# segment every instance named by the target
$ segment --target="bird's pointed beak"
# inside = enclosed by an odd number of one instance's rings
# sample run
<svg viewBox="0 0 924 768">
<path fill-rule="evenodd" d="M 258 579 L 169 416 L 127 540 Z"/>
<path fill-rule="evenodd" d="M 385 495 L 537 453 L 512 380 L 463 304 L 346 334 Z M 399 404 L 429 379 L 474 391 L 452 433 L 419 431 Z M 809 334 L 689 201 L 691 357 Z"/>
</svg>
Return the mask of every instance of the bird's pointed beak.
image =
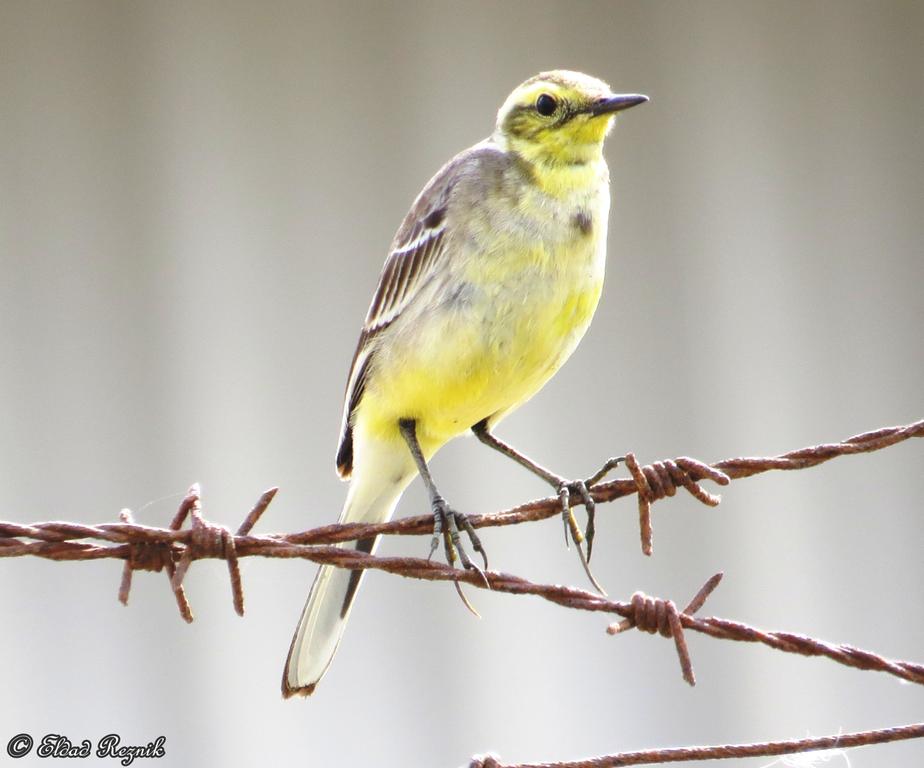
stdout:
<svg viewBox="0 0 924 768">
<path fill-rule="evenodd" d="M 615 113 L 649 101 L 648 96 L 637 94 L 622 94 L 602 98 L 597 100 L 590 106 L 589 111 L 592 116 L 597 116 Z"/>
</svg>

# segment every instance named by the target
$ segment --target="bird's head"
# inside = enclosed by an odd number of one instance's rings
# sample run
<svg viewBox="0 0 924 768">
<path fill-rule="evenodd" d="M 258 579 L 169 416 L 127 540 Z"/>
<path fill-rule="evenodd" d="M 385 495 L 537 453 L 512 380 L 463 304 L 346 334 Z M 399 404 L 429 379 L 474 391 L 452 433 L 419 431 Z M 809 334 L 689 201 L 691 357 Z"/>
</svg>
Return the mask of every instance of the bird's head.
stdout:
<svg viewBox="0 0 924 768">
<path fill-rule="evenodd" d="M 579 72 L 556 70 L 537 75 L 525 81 L 512 92 L 499 111 L 495 137 L 529 161 L 551 164 L 584 164 L 600 156 L 604 140 L 612 125 L 617 112 L 648 101 L 646 96 L 635 94 L 617 95 L 602 81 Z"/>
</svg>

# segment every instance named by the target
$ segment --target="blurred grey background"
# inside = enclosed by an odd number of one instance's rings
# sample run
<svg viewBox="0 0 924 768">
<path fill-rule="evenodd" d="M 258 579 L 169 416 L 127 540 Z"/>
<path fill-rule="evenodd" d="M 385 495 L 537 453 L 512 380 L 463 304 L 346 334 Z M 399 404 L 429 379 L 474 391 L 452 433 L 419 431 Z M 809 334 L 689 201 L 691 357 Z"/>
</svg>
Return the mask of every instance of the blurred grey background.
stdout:
<svg viewBox="0 0 924 768">
<path fill-rule="evenodd" d="M 265 487 L 283 488 L 257 532 L 301 530 L 336 520 L 345 490 L 332 471 L 343 388 L 356 337 L 391 237 L 415 194 L 444 160 L 491 132 L 495 111 L 515 84 L 545 68 L 578 68 L 653 99 L 622 118 L 607 147 L 613 182 L 608 281 L 595 324 L 575 356 L 546 389 L 502 426 L 500 434 L 565 475 L 587 475 L 607 456 L 633 450 L 642 459 L 767 455 L 920 418 L 924 412 L 924 6 L 913 2 L 353 3 L 4 2 L 0 23 L 0 519 L 105 522 L 129 506 L 143 523 L 165 525 L 190 482 L 202 482 L 207 517 L 235 527 Z M 671 643 L 637 633 L 609 638 L 604 617 L 564 611 L 537 600 L 469 591 L 484 619 L 472 619 L 449 587 L 374 574 L 367 580 L 335 664 L 312 700 L 283 702 L 277 690 L 283 659 L 315 567 L 306 561 L 245 561 L 246 619 L 233 615 L 223 564 L 197 563 L 185 581 L 197 621 L 183 624 L 162 574 L 138 574 L 128 609 L 116 603 L 120 564 L 0 560 L 1 747 L 18 732 L 67 734 L 74 742 L 115 732 L 134 745 L 165 735 L 168 765 L 456 766 L 489 749 L 510 762 L 562 760 L 657 746 L 789 738 L 885 726 L 921 719 L 922 690 L 886 676 L 697 636 L 689 638 L 699 682 L 694 690 L 682 683 Z M 601 509 L 594 566 L 612 596 L 625 599 L 637 589 L 683 601 L 716 569 L 727 576 L 704 612 L 923 661 L 924 445 L 914 440 L 878 454 L 733 483 L 715 511 L 683 495 L 655 505 L 655 557 L 640 554 L 634 500 Z M 547 493 L 534 478 L 470 440 L 459 440 L 433 462 L 437 479 L 454 506 L 472 512 L 494 511 Z M 541 581 L 588 586 L 574 553 L 564 549 L 558 520 L 483 534 L 494 566 Z M 852 768 L 921 765 L 924 745 L 911 743 L 853 752 Z M 426 539 L 387 540 L 381 552 L 424 555 Z M 426 495 L 415 481 L 398 513 L 424 512 Z"/>
</svg>

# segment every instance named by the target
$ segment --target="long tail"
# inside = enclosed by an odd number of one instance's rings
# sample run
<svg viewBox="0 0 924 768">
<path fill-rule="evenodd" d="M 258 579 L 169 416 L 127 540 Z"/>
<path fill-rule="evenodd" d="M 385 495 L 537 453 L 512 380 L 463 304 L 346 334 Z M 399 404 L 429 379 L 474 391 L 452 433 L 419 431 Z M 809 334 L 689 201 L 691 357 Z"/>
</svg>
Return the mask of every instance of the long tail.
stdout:
<svg viewBox="0 0 924 768">
<path fill-rule="evenodd" d="M 314 581 L 290 646 L 282 681 L 282 693 L 285 698 L 310 695 L 330 665 L 341 638 L 364 571 L 354 571 L 325 565 L 320 568 Z M 405 468 L 398 475 L 379 465 L 374 473 L 354 474 L 340 520 L 341 523 L 352 522 L 375 523 L 389 519 L 404 489 L 414 474 Z M 375 552 L 377 537 L 344 544 L 368 553 Z"/>
</svg>

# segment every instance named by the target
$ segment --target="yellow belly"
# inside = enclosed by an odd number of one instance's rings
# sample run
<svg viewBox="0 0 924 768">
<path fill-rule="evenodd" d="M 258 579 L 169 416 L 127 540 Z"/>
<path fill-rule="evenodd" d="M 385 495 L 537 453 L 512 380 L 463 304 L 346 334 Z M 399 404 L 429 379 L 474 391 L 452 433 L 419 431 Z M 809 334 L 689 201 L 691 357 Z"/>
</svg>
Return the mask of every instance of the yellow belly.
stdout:
<svg viewBox="0 0 924 768">
<path fill-rule="evenodd" d="M 416 419 L 418 436 L 425 454 L 430 455 L 449 440 L 486 418 L 496 419 L 529 399 L 563 364 L 587 329 L 600 296 L 603 276 L 584 263 L 575 269 L 536 269 L 535 263 L 521 274 L 493 275 L 479 283 L 463 303 L 420 315 L 405 329 L 397 331 L 376 355 L 376 363 L 356 415 L 356 425 L 378 438 L 397 438 L 397 421 L 402 418 Z"/>
</svg>

